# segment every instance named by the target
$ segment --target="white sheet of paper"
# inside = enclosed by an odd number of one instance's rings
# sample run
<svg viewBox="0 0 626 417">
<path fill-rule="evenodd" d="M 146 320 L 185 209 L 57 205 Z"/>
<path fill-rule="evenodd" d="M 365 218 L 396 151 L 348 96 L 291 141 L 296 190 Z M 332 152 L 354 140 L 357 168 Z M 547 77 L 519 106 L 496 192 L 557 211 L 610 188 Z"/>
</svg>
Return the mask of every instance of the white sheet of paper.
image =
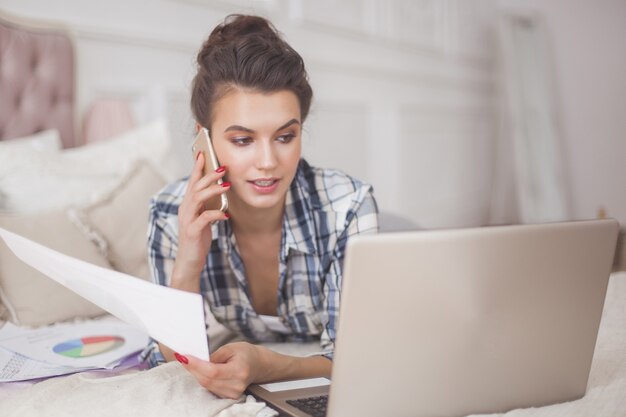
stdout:
<svg viewBox="0 0 626 417">
<path fill-rule="evenodd" d="M 122 360 L 132 354 L 142 350 L 148 344 L 148 335 L 117 319 L 106 319 L 104 320 L 93 320 L 77 323 L 64 323 L 31 329 L 14 326 L 10 323 L 6 323 L 0 330 L 0 347 L 37 361 L 41 361 L 60 366 L 83 367 L 91 367 L 111 369 L 117 365 Z"/>
<path fill-rule="evenodd" d="M 203 303 L 201 295 L 174 289 L 150 283 L 123 273 L 96 266 L 60 253 L 4 229 L 0 228 L 0 236 L 19 259 L 71 290 L 127 323 L 132 325 L 179 353 L 192 355 L 205 360 L 209 360 L 209 353 L 205 325 Z"/>
</svg>

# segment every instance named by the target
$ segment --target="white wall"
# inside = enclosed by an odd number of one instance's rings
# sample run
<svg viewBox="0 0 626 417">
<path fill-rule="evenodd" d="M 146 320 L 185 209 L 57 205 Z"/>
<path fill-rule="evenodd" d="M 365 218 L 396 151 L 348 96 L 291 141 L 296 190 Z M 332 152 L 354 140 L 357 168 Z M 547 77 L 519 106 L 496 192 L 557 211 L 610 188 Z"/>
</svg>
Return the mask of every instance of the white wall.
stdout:
<svg viewBox="0 0 626 417">
<path fill-rule="evenodd" d="M 535 13 L 541 16 L 546 24 L 554 57 L 554 76 L 563 156 L 569 189 L 572 218 L 594 218 L 602 206 L 608 214 L 626 224 L 626 5 L 624 0 L 550 0 L 498 0 L 498 5 L 503 12 L 526 13 Z"/>
<path fill-rule="evenodd" d="M 78 59 L 78 105 L 82 113 L 95 98 L 110 96 L 138 98 L 156 89 L 166 92 L 168 118 L 184 172 L 190 164 L 187 148 L 192 134 L 192 121 L 188 108 L 189 84 L 192 77 L 195 53 L 214 25 L 230 12 L 256 12 L 270 17 L 292 45 L 303 55 L 308 68 L 315 96 L 305 135 L 305 155 L 316 165 L 339 168 L 372 183 L 381 209 L 405 215 L 423 227 L 484 225 L 488 220 L 492 178 L 494 116 L 493 111 L 493 25 L 496 9 L 493 0 L 392 0 L 319 0 L 315 1 L 297 0 L 217 1 L 201 0 L 110 0 L 103 2 L 76 0 L 0 0 L 0 10 L 23 16 L 60 21 L 71 27 L 76 33 Z"/>
</svg>

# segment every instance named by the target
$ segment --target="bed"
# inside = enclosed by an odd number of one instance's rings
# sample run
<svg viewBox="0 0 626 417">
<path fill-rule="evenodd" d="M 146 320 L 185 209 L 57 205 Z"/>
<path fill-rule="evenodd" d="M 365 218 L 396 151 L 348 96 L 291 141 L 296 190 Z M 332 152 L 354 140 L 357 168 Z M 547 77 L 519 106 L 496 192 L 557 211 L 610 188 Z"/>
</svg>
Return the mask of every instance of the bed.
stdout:
<svg viewBox="0 0 626 417">
<path fill-rule="evenodd" d="M 78 131 L 75 104 L 76 83 L 75 52 L 71 34 L 62 28 L 0 15 L 0 225 L 69 255 L 144 279 L 149 279 L 145 245 L 148 198 L 175 176 L 166 121 L 156 121 L 98 143 L 84 144 Z M 93 371 L 39 381 L 0 384 L 0 416 L 60 415 L 111 415 L 268 416 L 274 414 L 262 404 L 244 396 L 236 401 L 217 398 L 200 387 L 177 362 L 148 370 L 140 367 L 106 373 Z M 511 411 L 505 416 L 626 416 L 626 273 L 616 271 L 611 278 L 586 396 L 578 401 L 545 407 Z M 20 326 L 41 326 L 62 322 L 102 317 L 105 312 L 23 265 L 13 257 L 4 243 L 0 241 L 0 324 L 9 321 Z M 215 320 L 210 328 L 211 349 L 233 338 Z M 317 346 L 284 344 L 269 347 L 295 355 L 305 355 L 317 350 Z"/>
</svg>

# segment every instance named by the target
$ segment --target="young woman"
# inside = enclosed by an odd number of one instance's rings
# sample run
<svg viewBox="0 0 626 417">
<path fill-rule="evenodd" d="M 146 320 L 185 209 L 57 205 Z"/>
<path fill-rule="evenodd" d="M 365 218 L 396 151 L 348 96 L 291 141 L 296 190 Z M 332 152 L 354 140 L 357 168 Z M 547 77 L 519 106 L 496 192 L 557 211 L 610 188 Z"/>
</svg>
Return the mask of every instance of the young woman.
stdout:
<svg viewBox="0 0 626 417">
<path fill-rule="evenodd" d="M 216 27 L 202 47 L 197 57 L 198 71 L 193 83 L 191 103 L 197 126 L 208 128 L 221 167 L 202 176 L 203 156 L 199 155 L 189 177 L 169 185 L 153 198 L 151 205 L 149 252 L 153 277 L 159 284 L 200 293 L 218 321 L 250 342 L 229 343 L 212 352 L 209 361 L 172 352 L 165 346 L 153 343 L 149 359 L 152 365 L 176 358 L 205 387 L 218 396 L 238 398 L 250 383 L 330 375 L 332 355 L 338 318 L 344 254 L 347 240 L 354 234 L 377 231 L 377 210 L 371 187 L 338 171 L 314 168 L 301 158 L 302 128 L 310 107 L 312 92 L 302 58 L 281 37 L 267 20 L 254 16 L 233 15 Z M 312 357 L 294 357 L 278 354 L 253 342 L 309 341 L 319 337 L 324 352 Z M 204 209 L 206 201 L 226 192 L 229 203 L 228 213 Z M 221 178 L 225 181 L 221 186 L 215 182 Z"/>
</svg>

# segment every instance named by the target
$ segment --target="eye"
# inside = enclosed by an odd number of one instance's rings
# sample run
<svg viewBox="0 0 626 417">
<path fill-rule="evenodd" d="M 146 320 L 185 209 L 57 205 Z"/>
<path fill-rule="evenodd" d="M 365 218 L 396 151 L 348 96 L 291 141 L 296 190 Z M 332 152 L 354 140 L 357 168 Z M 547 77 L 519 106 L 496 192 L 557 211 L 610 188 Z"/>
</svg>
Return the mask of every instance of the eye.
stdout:
<svg viewBox="0 0 626 417">
<path fill-rule="evenodd" d="M 230 139 L 232 143 L 238 146 L 244 146 L 249 144 L 252 142 L 252 138 L 248 137 L 234 137 Z"/>
<path fill-rule="evenodd" d="M 278 141 L 282 143 L 288 143 L 290 142 L 295 138 L 295 134 L 291 133 L 287 133 L 278 137 L 277 138 Z"/>
</svg>

